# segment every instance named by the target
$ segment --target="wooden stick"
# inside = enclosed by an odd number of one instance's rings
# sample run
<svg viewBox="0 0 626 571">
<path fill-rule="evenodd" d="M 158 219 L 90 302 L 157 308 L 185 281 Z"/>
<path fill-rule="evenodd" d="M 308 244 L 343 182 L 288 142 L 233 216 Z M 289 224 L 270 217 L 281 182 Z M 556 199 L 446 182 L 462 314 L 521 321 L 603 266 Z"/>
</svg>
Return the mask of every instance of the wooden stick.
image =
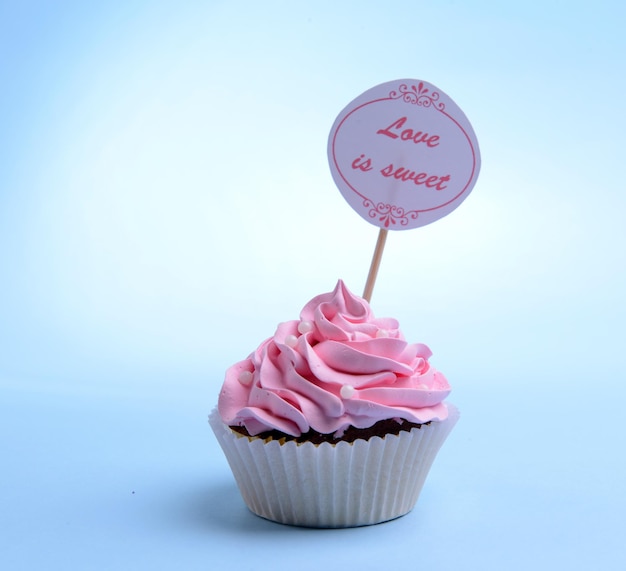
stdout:
<svg viewBox="0 0 626 571">
<path fill-rule="evenodd" d="M 365 287 L 364 292 L 362 297 L 369 302 L 370 302 L 374 286 L 376 279 L 382 256 L 388 231 L 387 229 L 381 228 L 378 237 L 370 268 Z"/>
</svg>

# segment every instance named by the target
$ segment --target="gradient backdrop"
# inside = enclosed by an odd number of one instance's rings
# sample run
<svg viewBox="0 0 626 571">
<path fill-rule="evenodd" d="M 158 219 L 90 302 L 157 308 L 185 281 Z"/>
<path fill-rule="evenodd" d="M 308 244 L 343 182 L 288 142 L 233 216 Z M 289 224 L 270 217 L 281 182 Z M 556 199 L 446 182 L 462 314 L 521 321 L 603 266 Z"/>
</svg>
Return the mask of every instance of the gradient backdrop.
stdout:
<svg viewBox="0 0 626 571">
<path fill-rule="evenodd" d="M 626 10 L 622 2 L 370 1 L 119 1 L 105 2 L 0 0 L 0 438 L 7 444 L 0 496 L 3 500 L 0 560 L 8 557 L 8 569 L 113 569 L 168 568 L 164 539 L 155 546 L 149 501 L 127 530 L 125 504 L 112 504 L 102 471 L 88 491 L 85 482 L 85 457 L 98 464 L 94 441 L 120 466 L 137 453 L 145 460 L 132 484 L 117 473 L 124 495 L 144 473 L 169 475 L 151 489 L 156 499 L 189 487 L 172 466 L 183 464 L 197 492 L 194 525 L 174 508 L 184 529 L 166 551 L 189 570 L 228 560 L 239 526 L 263 526 L 244 510 L 205 423 L 228 365 L 244 357 L 282 321 L 295 318 L 306 301 L 343 278 L 354 292 L 361 294 L 378 232 L 349 208 L 332 182 L 326 156 L 326 139 L 336 115 L 349 101 L 373 85 L 405 76 L 430 81 L 451 96 L 471 120 L 481 148 L 482 171 L 474 191 L 458 210 L 427 228 L 390 234 L 372 301 L 376 315 L 397 317 L 407 337 L 431 345 L 434 364 L 447 374 L 464 417 L 437 474 L 457 495 L 426 497 L 422 514 L 342 537 L 368 543 L 369 562 L 385 562 L 390 553 L 372 548 L 372 538 L 395 525 L 417 551 L 392 544 L 398 563 L 422 562 L 446 570 L 438 556 L 452 542 L 451 563 L 460 569 L 589 568 L 625 559 L 620 540 L 624 525 L 624 429 L 618 422 L 624 397 L 625 244 Z M 239 513 L 231 530 L 205 520 L 216 472 Z M 66 504 L 68 481 L 93 500 L 112 506 L 105 534 L 101 508 L 82 519 L 78 507 L 60 522 L 52 515 Z M 283 559 L 303 569 L 330 561 L 304 547 Z M 248 552 L 258 570 L 280 566 L 260 540 Z M 424 545 L 411 535 L 410 518 L 428 528 L 430 516 L 442 527 Z M 111 418 L 123 419 L 121 433 L 104 429 Z M 120 538 L 130 533 L 143 548 L 136 552 Z M 325 536 L 338 554 L 344 544 L 331 534 Z M 446 461 L 458 478 L 447 482 Z M 146 429 L 168 418 L 168 428 Z M 448 506 L 450 518 L 442 517 L 438 505 Z M 119 443 L 131 434 L 133 449 Z M 51 482 L 39 472 L 50 465 Z M 169 449 L 176 461 L 157 455 Z M 90 420 L 98 418 L 98 440 Z"/>
</svg>

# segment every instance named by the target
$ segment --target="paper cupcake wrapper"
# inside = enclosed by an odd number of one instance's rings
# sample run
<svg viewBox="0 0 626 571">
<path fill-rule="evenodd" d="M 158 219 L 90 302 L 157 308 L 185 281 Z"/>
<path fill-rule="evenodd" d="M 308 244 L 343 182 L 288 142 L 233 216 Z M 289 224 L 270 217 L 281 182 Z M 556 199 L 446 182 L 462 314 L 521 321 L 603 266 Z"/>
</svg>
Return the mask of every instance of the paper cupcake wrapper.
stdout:
<svg viewBox="0 0 626 571">
<path fill-rule="evenodd" d="M 287 442 L 282 444 L 275 440 L 250 439 L 234 432 L 222 422 L 216 409 L 210 414 L 209 421 L 229 463 L 244 501 L 250 510 L 261 517 L 284 524 L 311 527 L 356 527 L 384 522 L 404 515 L 413 509 L 431 466 L 441 446 L 460 417 L 457 408 L 448 404 L 449 416 L 445 421 L 432 423 L 399 434 L 354 441 L 353 443 L 340 442 L 335 445 Z"/>
</svg>

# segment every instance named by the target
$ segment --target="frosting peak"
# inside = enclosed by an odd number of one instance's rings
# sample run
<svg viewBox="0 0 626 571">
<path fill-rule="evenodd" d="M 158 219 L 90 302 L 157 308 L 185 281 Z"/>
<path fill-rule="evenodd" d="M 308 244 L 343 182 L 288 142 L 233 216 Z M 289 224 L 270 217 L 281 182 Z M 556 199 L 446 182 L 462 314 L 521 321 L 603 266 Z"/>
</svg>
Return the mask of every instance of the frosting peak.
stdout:
<svg viewBox="0 0 626 571">
<path fill-rule="evenodd" d="M 322 433 L 340 433 L 348 427 L 367 428 L 381 420 L 399 418 L 418 423 L 441 420 L 447 418 L 447 409 L 443 401 L 450 391 L 447 379 L 427 362 L 432 352 L 426 345 L 406 343 L 395 319 L 374 317 L 367 301 L 351 293 L 340 279 L 334 291 L 316 296 L 301 310 L 300 319 L 279 324 L 274 336 L 266 340 L 248 358 L 228 368 L 218 404 L 219 413 L 226 424 L 244 426 L 252 436 L 273 429 L 296 436 L 312 429 Z"/>
</svg>

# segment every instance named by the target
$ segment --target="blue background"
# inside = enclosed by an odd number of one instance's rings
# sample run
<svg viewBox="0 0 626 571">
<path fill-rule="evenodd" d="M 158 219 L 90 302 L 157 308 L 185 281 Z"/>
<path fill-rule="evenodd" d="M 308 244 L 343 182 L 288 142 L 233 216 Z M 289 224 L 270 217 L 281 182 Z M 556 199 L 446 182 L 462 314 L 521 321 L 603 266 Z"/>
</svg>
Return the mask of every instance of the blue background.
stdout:
<svg viewBox="0 0 626 571">
<path fill-rule="evenodd" d="M 626 73 L 622 2 L 354 1 L 106 2 L 3 1 L 0 12 L 0 567 L 8 569 L 202 569 L 227 564 L 243 569 L 311 569 L 357 563 L 368 570 L 392 563 L 427 569 L 587 569 L 626 564 L 623 542 L 626 507 L 623 423 L 626 263 L 624 156 Z M 352 99 L 373 85 L 403 77 L 426 79 L 450 95 L 470 119 L 480 143 L 483 167 L 475 190 L 457 211 L 428 227 L 390 234 L 371 305 L 376 315 L 397 317 L 407 338 L 430 345 L 433 363 L 447 375 L 463 417 L 439 456 L 414 512 L 398 521 L 370 528 L 336 531 L 304 530 L 268 523 L 248 514 L 206 421 L 228 365 L 244 357 L 282 321 L 295 318 L 306 301 L 343 279 L 356 294 L 362 291 L 378 231 L 350 209 L 332 182 L 326 158 L 326 137 L 337 114 Z"/>
</svg>

